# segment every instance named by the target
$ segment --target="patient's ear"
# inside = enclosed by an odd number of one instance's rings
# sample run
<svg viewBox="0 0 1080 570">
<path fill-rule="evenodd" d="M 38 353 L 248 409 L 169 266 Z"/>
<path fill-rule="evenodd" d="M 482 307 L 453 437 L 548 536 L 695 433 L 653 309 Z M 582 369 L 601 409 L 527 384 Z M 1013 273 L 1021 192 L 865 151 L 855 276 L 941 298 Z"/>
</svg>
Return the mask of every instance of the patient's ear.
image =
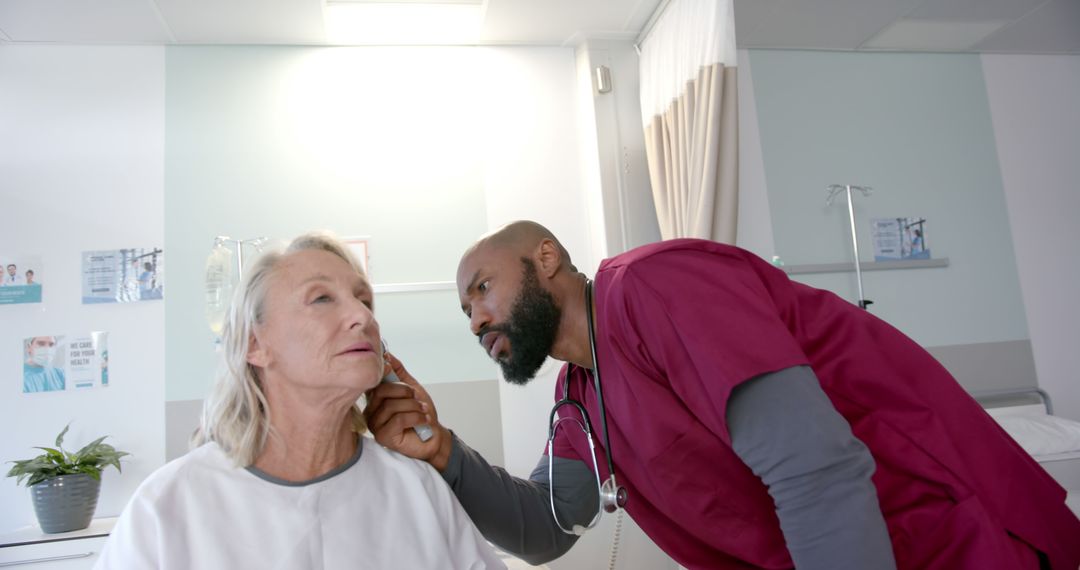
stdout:
<svg viewBox="0 0 1080 570">
<path fill-rule="evenodd" d="M 263 344 L 259 340 L 256 334 L 252 332 L 249 338 L 249 344 L 246 359 L 248 363 L 254 366 L 262 368 L 267 367 L 270 361 L 270 357 L 269 353 Z"/>
</svg>

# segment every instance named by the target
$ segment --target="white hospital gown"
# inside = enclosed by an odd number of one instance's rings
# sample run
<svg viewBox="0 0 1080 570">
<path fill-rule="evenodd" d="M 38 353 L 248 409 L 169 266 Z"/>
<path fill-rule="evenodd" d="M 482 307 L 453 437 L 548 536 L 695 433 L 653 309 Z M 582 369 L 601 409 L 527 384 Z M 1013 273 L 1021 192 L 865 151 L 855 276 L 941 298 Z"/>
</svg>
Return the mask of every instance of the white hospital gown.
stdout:
<svg viewBox="0 0 1080 570">
<path fill-rule="evenodd" d="M 205 445 L 159 469 L 143 482 L 121 515 L 94 569 L 207 569 L 250 568 L 292 570 L 381 568 L 408 569 L 479 569 L 506 568 L 472 523 L 439 474 L 427 464 L 386 450 L 370 438 L 362 438 L 360 456 L 335 471 L 310 482 L 295 484 L 267 480 L 245 469 L 235 467 L 215 443 Z"/>
</svg>

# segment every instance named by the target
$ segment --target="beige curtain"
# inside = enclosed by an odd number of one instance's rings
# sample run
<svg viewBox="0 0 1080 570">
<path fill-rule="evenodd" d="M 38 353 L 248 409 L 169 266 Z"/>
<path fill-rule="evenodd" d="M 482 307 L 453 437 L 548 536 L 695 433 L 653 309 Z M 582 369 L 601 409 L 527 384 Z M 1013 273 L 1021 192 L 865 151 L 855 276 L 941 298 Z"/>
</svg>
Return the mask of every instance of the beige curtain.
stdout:
<svg viewBox="0 0 1080 570">
<path fill-rule="evenodd" d="M 655 116 L 645 129 L 647 159 L 657 215 L 663 238 L 694 237 L 734 244 L 736 235 L 738 202 L 738 150 L 736 68 L 717 63 L 701 69 L 697 78 L 687 83 L 685 90 L 662 115 Z"/>
<path fill-rule="evenodd" d="M 642 93 L 647 159 L 658 221 L 663 239 L 686 237 L 704 238 L 731 244 L 735 243 L 738 205 L 738 144 L 736 68 L 734 64 L 734 27 L 730 0 L 673 0 L 646 40 L 642 57 Z"/>
</svg>

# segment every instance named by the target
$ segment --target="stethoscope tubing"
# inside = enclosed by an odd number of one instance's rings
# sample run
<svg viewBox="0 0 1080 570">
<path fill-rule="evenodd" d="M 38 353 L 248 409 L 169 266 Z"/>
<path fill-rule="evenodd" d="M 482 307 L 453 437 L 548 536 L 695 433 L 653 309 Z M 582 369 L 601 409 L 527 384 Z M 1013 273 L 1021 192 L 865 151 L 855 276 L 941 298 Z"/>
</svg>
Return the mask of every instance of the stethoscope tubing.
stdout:
<svg viewBox="0 0 1080 570">
<path fill-rule="evenodd" d="M 600 413 L 602 434 L 604 441 L 605 458 L 608 466 L 609 477 L 601 484 L 592 432 L 592 426 L 584 406 L 569 396 L 569 375 L 565 379 L 563 387 L 563 398 L 554 404 L 549 417 L 549 435 L 547 448 L 548 460 L 548 479 L 551 508 L 555 522 L 564 533 L 580 535 L 597 524 L 601 515 L 601 510 L 611 513 L 616 511 L 625 504 L 627 497 L 626 490 L 617 484 L 614 469 L 608 432 L 600 378 L 599 362 L 596 347 L 592 306 L 592 281 L 587 279 L 585 286 L 586 309 L 590 347 L 593 363 L 592 373 Z M 587 526 L 574 525 L 572 529 L 567 529 L 559 522 L 554 500 L 553 473 L 553 443 L 558 424 L 564 421 L 571 421 L 579 426 L 585 434 L 593 461 L 600 505 L 595 516 Z M 569 405 L 576 408 L 582 417 L 582 422 L 572 417 L 556 418 L 559 408 Z"/>
<path fill-rule="evenodd" d="M 591 354 L 593 362 L 593 377 L 597 398 L 598 407 L 600 412 L 602 435 L 604 439 L 605 454 L 609 471 L 609 477 L 613 479 L 615 475 L 606 420 L 606 415 L 600 379 L 600 365 L 597 353 L 594 328 L 593 311 L 592 280 L 586 279 L 585 290 L 586 310 Z M 568 392 L 569 378 L 564 385 L 564 398 Z"/>
</svg>

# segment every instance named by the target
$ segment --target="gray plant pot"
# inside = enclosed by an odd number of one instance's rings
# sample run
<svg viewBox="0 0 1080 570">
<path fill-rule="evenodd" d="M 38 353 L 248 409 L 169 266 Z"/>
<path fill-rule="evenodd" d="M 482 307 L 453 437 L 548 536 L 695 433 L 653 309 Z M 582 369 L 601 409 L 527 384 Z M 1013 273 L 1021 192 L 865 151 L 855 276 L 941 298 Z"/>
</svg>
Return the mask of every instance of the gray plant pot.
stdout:
<svg viewBox="0 0 1080 570">
<path fill-rule="evenodd" d="M 46 533 L 59 533 L 83 529 L 89 526 L 95 512 L 100 490 L 100 480 L 85 474 L 74 474 L 54 477 L 30 487 L 33 505 L 41 528 Z"/>
</svg>

